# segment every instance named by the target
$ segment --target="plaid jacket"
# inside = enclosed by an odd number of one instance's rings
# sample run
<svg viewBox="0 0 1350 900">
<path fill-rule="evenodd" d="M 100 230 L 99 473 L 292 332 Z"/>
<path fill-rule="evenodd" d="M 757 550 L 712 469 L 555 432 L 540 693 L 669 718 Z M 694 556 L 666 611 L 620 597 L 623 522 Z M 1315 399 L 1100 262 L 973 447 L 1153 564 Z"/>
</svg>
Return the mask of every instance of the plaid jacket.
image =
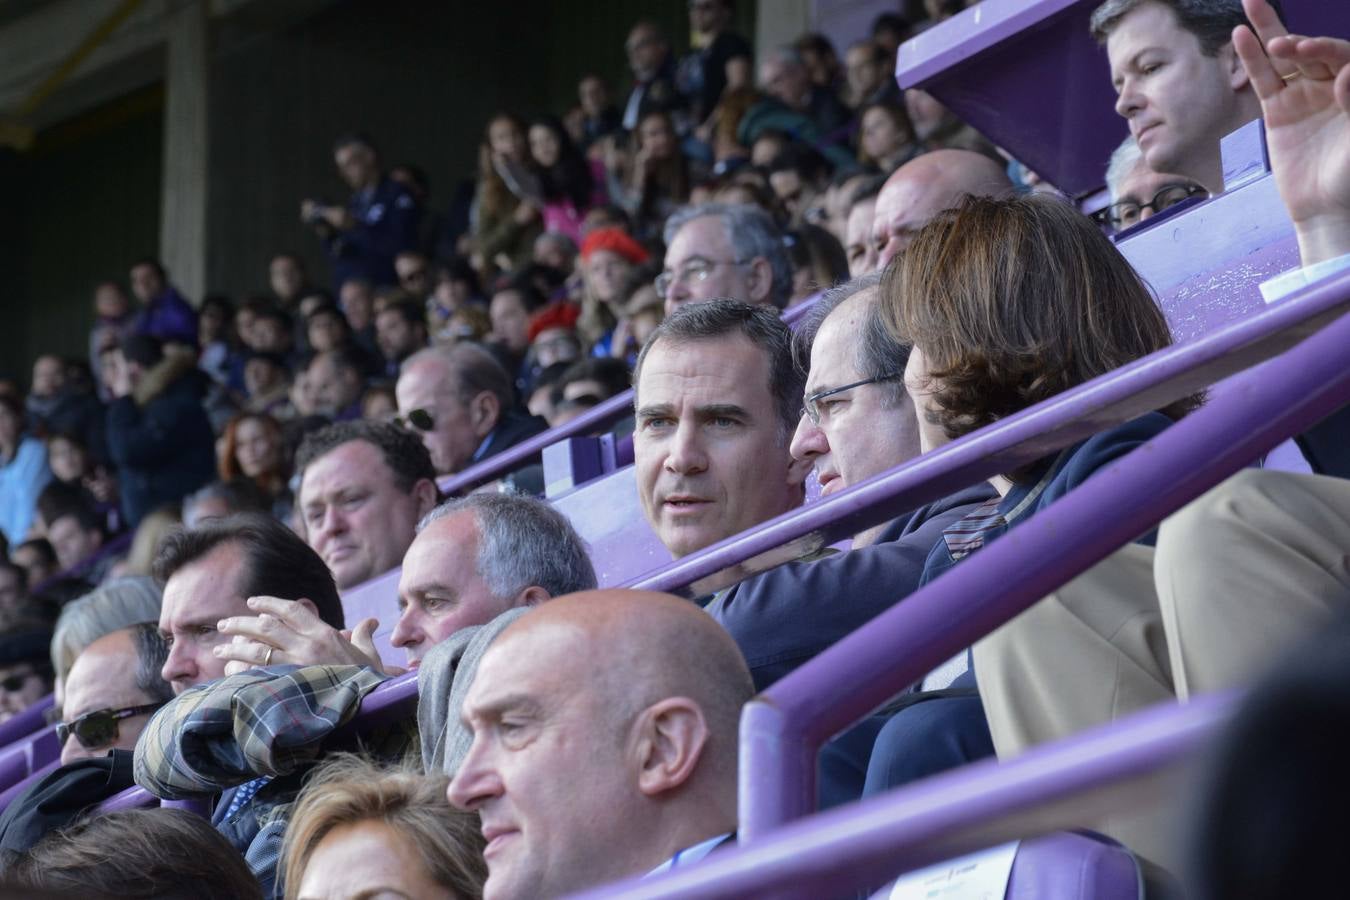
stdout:
<svg viewBox="0 0 1350 900">
<path fill-rule="evenodd" d="M 354 716 L 364 695 L 389 677 L 360 666 L 309 666 L 281 665 L 249 671 L 189 689 L 159 710 L 150 720 L 137 742 L 133 774 L 138 785 L 163 800 L 214 794 L 262 776 L 284 776 L 307 766 L 318 758 L 322 741 Z"/>
</svg>

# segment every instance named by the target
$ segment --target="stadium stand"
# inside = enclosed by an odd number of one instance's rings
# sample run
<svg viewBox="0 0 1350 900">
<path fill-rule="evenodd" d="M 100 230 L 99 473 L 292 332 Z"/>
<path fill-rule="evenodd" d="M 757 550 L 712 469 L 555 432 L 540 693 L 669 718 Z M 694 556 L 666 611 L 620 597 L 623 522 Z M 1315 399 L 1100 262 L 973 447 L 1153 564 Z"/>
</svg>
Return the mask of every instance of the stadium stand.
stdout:
<svg viewBox="0 0 1350 900">
<path fill-rule="evenodd" d="M 602 363 L 630 373 L 653 328 L 678 312 L 666 295 L 675 282 L 716 284 L 760 298 L 769 265 L 727 236 L 661 270 L 662 222 L 687 204 L 748 201 L 779 233 L 780 251 L 801 240 L 804 220 L 842 245 L 853 179 L 891 174 L 848 165 L 866 107 L 885 102 L 912 125 L 910 160 L 963 129 L 1000 152 L 1019 194 L 1052 194 L 1108 227 L 1104 164 L 1126 135 L 1104 53 L 1091 34 L 1101 0 L 969 0 L 901 4 L 910 18 L 879 19 L 872 37 L 855 45 L 893 66 L 898 91 L 860 98 L 817 41 L 754 49 L 732 29 L 731 2 L 699 0 L 687 12 L 703 47 L 677 63 L 656 23 L 638 23 L 627 43 L 634 92 L 615 106 L 587 75 L 568 119 L 525 122 L 500 112 L 484 125 L 477 180 L 457 226 L 428 207 L 414 166 L 386 170 L 372 137 L 346 133 L 332 146 L 339 173 L 354 193 L 346 206 L 305 200 L 301 216 L 330 258 L 332 278 L 306 276 L 298 258 L 279 253 L 269 268 L 269 295 L 226 310 L 213 332 L 205 301 L 194 311 L 154 259 L 129 267 L 138 313 L 117 283 L 99 286 L 83 410 L 150 430 L 134 448 L 169 470 L 177 422 L 211 420 L 222 482 L 177 472 L 161 480 L 115 451 L 110 472 L 56 458 L 56 389 L 35 368 L 30 396 L 0 408 L 0 460 L 40 446 L 51 488 L 0 481 L 0 504 L 32 504 L 33 531 L 9 537 L 16 566 L 22 537 L 62 542 L 52 504 L 99 521 L 101 547 L 0 603 L 3 630 L 25 628 L 116 573 L 146 573 L 189 496 L 221 505 L 193 518 L 243 512 L 286 523 L 320 555 L 318 574 L 405 527 L 417 480 L 445 499 L 486 491 L 540 495 L 584 540 L 599 587 L 663 592 L 700 605 L 761 574 L 849 551 L 861 535 L 972 486 L 993 484 L 1109 430 L 1201 395 L 1204 402 L 975 555 L 956 564 L 740 705 L 735 829 L 608 884 L 577 882 L 587 899 L 887 896 L 897 877 L 1007 855 L 1000 897 L 1112 899 L 1183 896 L 1195 877 L 1191 845 L 1173 840 L 1164 859 L 1100 823 L 1179 809 L 1205 786 L 1191 777 L 1243 704 L 1243 689 L 1210 691 L 1137 710 L 1125 704 L 1104 724 L 982 760 L 834 808 L 823 808 L 826 756 L 878 712 L 928 693 L 928 679 L 956 660 L 979 677 L 972 647 L 1239 473 L 1256 468 L 1340 476 L 1337 437 L 1350 392 L 1350 271 L 1325 264 L 1280 296 L 1269 282 L 1309 261 L 1308 228 L 1290 214 L 1290 175 L 1279 169 L 1283 122 L 1253 119 L 1221 141 L 1223 181 L 1110 237 L 1157 302 L 1174 343 L 1005 416 L 867 479 L 824 493 L 813 472 L 795 509 L 674 556 L 644 513 L 639 468 L 643 424 L 632 389 L 606 385 Z M 406 750 L 408 722 L 437 722 L 439 741 L 466 745 L 442 759 L 452 802 L 483 816 L 488 878 L 509 864 L 511 831 L 492 818 L 502 797 L 530 786 L 520 769 L 467 802 L 454 770 L 487 731 L 482 721 L 460 723 L 458 708 L 492 640 L 550 599 L 547 593 L 453 634 L 433 657 L 405 655 L 389 641 L 407 606 L 397 566 L 340 592 L 347 631 L 326 620 L 311 629 L 339 652 L 273 661 L 280 613 L 225 614 L 253 622 L 251 637 L 204 620 L 191 634 L 239 660 L 250 640 L 260 652 L 226 673 L 303 682 L 306 725 L 323 720 L 323 741 L 288 745 L 264 710 L 212 709 L 194 685 L 164 710 L 227 736 L 216 757 L 187 742 L 157 749 L 176 773 L 229 789 L 104 793 L 83 804 L 107 812 L 159 805 L 210 817 L 269 891 L 287 813 L 273 811 L 274 786 L 314 759 L 359 745 L 378 761 Z M 30 802 L 62 775 L 60 742 L 79 722 L 48 725 L 61 710 L 57 689 L 0 720 L 0 809 Z M 346 419 L 393 421 L 404 448 L 378 446 L 381 473 L 338 471 L 323 509 L 306 509 L 295 451 L 304 436 Z M 1244 2 L 1277 66 L 1253 70 L 1254 42 L 1226 49 L 1265 100 L 1341 76 L 1326 115 L 1340 127 L 1350 112 L 1350 44 L 1343 40 L 1300 68 L 1271 49 L 1279 24 L 1263 0 Z M 836 168 L 834 180 L 786 193 L 750 155 L 779 140 Z M 475 344 L 482 359 L 433 397 L 400 378 L 423 348 Z M 1293 33 L 1350 39 L 1350 7 L 1308 0 L 1285 0 L 1279 10 Z M 782 321 L 795 328 L 828 287 L 801 268 Z M 1167 0 L 1109 0 L 1120 16 L 1153 9 L 1190 40 Z M 855 118 L 822 138 L 812 126 L 821 95 Z M 711 403 L 699 428 L 746 428 L 746 409 Z M 748 55 L 757 52 L 775 78 L 756 91 Z M 895 380 L 919 406 L 917 390 L 898 371 L 836 390 Z M 398 515 L 369 516 L 370 480 Z M 332 686 L 357 697 L 340 713 L 322 707 Z M 101 736 L 134 711 L 110 699 Z M 443 466 L 447 428 L 469 462 Z M 269 739 L 286 748 L 286 767 L 268 768 Z M 166 508 L 126 510 L 150 494 L 171 498 Z M 1194 14 L 1245 15 L 1225 0 Z M 485 568 L 481 534 L 475 573 L 498 590 Z M 324 316 L 341 318 L 341 339 L 324 331 Z M 40 672 L 6 677 L 5 692 Z M 907 39 L 886 51 L 891 28 Z"/>
</svg>

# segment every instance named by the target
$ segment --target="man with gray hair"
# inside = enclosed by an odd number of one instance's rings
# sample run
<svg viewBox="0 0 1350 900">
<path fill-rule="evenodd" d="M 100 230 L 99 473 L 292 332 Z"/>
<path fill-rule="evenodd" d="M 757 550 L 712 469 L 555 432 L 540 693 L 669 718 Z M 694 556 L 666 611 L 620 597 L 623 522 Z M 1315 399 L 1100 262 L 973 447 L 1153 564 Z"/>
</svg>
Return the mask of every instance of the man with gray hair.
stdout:
<svg viewBox="0 0 1350 900">
<path fill-rule="evenodd" d="M 759 70 L 761 89 L 791 109 L 801 113 L 813 122 L 827 141 L 834 142 L 846 137 L 842 131 L 849 124 L 850 112 L 831 88 L 814 84 L 802 56 L 793 46 L 782 46 L 769 51 L 762 59 Z"/>
<path fill-rule="evenodd" d="M 1111 204 L 1097 216 L 1115 231 L 1121 231 L 1140 223 L 1192 197 L 1208 195 L 1205 189 L 1193 181 L 1182 176 L 1154 172 L 1144 158 L 1135 139 L 1131 136 L 1126 138 L 1111 156 L 1106 175 Z"/>
<path fill-rule="evenodd" d="M 656 280 L 657 293 L 664 300 L 667 317 L 686 303 L 728 297 L 751 305 L 769 305 L 783 310 L 792 293 L 792 268 L 782 232 L 767 213 L 755 206 L 710 203 L 681 208 L 671 215 L 665 226 L 664 239 L 667 246 L 663 270 Z"/>
<path fill-rule="evenodd" d="M 418 526 L 418 534 L 405 556 L 399 581 L 400 616 L 390 642 L 406 651 L 410 665 L 416 668 L 429 649 L 467 626 L 482 625 L 509 609 L 534 606 L 555 596 L 594 588 L 597 580 L 584 545 L 566 518 L 546 503 L 523 495 L 479 493 L 448 501 L 430 512 Z"/>
<path fill-rule="evenodd" d="M 395 391 L 400 420 L 416 432 L 428 450 L 438 475 L 458 472 L 545 430 L 548 423 L 519 409 L 510 375 L 491 353 L 480 345 L 462 341 L 449 347 L 433 347 L 415 353 L 403 362 Z"/>
<path fill-rule="evenodd" d="M 1220 139 L 1261 115 L 1260 102 L 1230 40 L 1235 26 L 1250 25 L 1239 0 L 1106 0 L 1091 16 L 1091 34 L 1107 49 L 1111 78 L 1118 96 L 1115 109 L 1127 122 L 1151 170 L 1172 173 L 1194 181 L 1213 193 L 1224 188 Z"/>
<path fill-rule="evenodd" d="M 76 760 L 103 756 L 111 749 L 131 750 L 153 711 L 173 698 L 175 692 L 160 672 L 168 656 L 168 647 L 153 623 L 144 622 L 106 634 L 91 643 L 77 656 L 68 676 L 62 709 L 63 719 L 58 728 L 58 738 L 62 739 L 61 764 L 68 765 Z"/>
</svg>

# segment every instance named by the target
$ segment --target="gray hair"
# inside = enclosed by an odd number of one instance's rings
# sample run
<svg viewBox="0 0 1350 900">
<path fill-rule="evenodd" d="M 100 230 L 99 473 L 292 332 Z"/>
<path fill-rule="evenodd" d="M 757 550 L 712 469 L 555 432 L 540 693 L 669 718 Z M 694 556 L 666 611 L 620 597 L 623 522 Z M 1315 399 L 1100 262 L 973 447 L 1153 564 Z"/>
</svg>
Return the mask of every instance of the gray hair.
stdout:
<svg viewBox="0 0 1350 900">
<path fill-rule="evenodd" d="M 64 681 L 76 657 L 95 640 L 119 630 L 145 622 L 158 621 L 161 608 L 161 589 L 152 578 L 143 575 L 112 579 L 93 591 L 69 603 L 62 609 L 53 634 L 51 645 L 52 664 L 58 680 Z"/>
<path fill-rule="evenodd" d="M 756 206 L 745 204 L 708 203 L 683 207 L 671 214 L 666 223 L 663 238 L 668 247 L 680 229 L 693 220 L 705 217 L 716 217 L 722 222 L 727 241 L 737 262 L 747 262 L 762 257 L 768 261 L 771 270 L 770 301 L 780 310 L 785 308 L 792 292 L 792 268 L 783 233 L 767 212 Z M 750 298 L 735 298 L 744 301 Z"/>
<path fill-rule="evenodd" d="M 1251 26 L 1242 8 L 1241 0 L 1107 0 L 1093 11 L 1090 21 L 1090 30 L 1094 39 L 1103 45 L 1124 17 L 1146 3 L 1157 3 L 1171 10 L 1175 15 L 1181 28 L 1196 36 L 1204 55 L 1214 56 L 1230 42 L 1233 29 L 1240 25 Z M 1272 5 L 1282 20 L 1283 16 L 1277 0 L 1273 0 Z"/>
<path fill-rule="evenodd" d="M 1120 187 L 1125 178 L 1130 175 L 1142 160 L 1142 153 L 1134 137 L 1129 135 L 1111 155 L 1105 177 L 1112 204 L 1120 200 Z"/>
<path fill-rule="evenodd" d="M 450 500 L 427 513 L 417 527 L 419 533 L 436 520 L 464 511 L 472 512 L 480 538 L 475 569 L 495 598 L 506 602 L 531 586 L 541 587 L 552 597 L 593 589 L 597 586 L 597 579 L 584 542 L 564 516 L 547 503 L 532 497 L 511 494 L 476 493 Z"/>
<path fill-rule="evenodd" d="M 766 307 L 724 298 L 683 305 L 653 331 L 639 353 L 634 372 L 635 407 L 639 405 L 637 391 L 645 358 L 657 341 L 664 340 L 677 345 L 715 339 L 730 335 L 741 335 L 765 353 L 769 366 L 769 389 L 774 399 L 785 442 L 790 439 L 800 419 L 803 375 L 793 363 L 790 331 L 777 314 Z"/>
<path fill-rule="evenodd" d="M 855 365 L 862 378 L 878 378 L 903 373 L 907 365 L 911 347 L 894 339 L 884 325 L 879 297 L 866 305 L 861 330 L 856 336 Z M 811 350 L 819 330 L 827 318 L 844 302 L 865 291 L 877 289 L 882 281 L 882 272 L 871 272 L 857 277 L 825 292 L 800 321 L 793 337 L 792 350 L 795 364 L 804 378 L 809 371 Z M 906 391 L 902 380 L 877 383 L 877 388 L 889 406 L 896 406 L 906 398 Z"/>
<path fill-rule="evenodd" d="M 448 380 L 441 388 L 454 391 L 464 403 L 483 391 L 488 391 L 496 397 L 503 413 L 515 405 L 515 394 L 511 376 L 493 354 L 482 345 L 469 341 L 460 341 L 448 346 L 433 346 L 416 352 L 403 362 L 401 369 L 405 372 L 428 360 L 436 360 L 445 367 L 444 378 Z"/>
</svg>

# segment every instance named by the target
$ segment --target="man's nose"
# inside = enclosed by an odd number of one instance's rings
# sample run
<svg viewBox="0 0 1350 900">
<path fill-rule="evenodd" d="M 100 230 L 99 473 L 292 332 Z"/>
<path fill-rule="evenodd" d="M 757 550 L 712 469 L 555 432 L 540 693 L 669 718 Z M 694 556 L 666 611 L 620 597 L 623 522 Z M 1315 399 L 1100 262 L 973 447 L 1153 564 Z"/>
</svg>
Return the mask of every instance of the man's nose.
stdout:
<svg viewBox="0 0 1350 900">
<path fill-rule="evenodd" d="M 707 469 L 707 458 L 696 423 L 682 422 L 676 429 L 669 445 L 665 464 L 666 470 L 679 474 L 693 474 Z"/>
<path fill-rule="evenodd" d="M 809 416 L 803 414 L 800 418 L 789 447 L 790 456 L 798 460 L 812 460 L 829 452 L 829 445 L 821 428 L 812 421 Z"/>
</svg>

